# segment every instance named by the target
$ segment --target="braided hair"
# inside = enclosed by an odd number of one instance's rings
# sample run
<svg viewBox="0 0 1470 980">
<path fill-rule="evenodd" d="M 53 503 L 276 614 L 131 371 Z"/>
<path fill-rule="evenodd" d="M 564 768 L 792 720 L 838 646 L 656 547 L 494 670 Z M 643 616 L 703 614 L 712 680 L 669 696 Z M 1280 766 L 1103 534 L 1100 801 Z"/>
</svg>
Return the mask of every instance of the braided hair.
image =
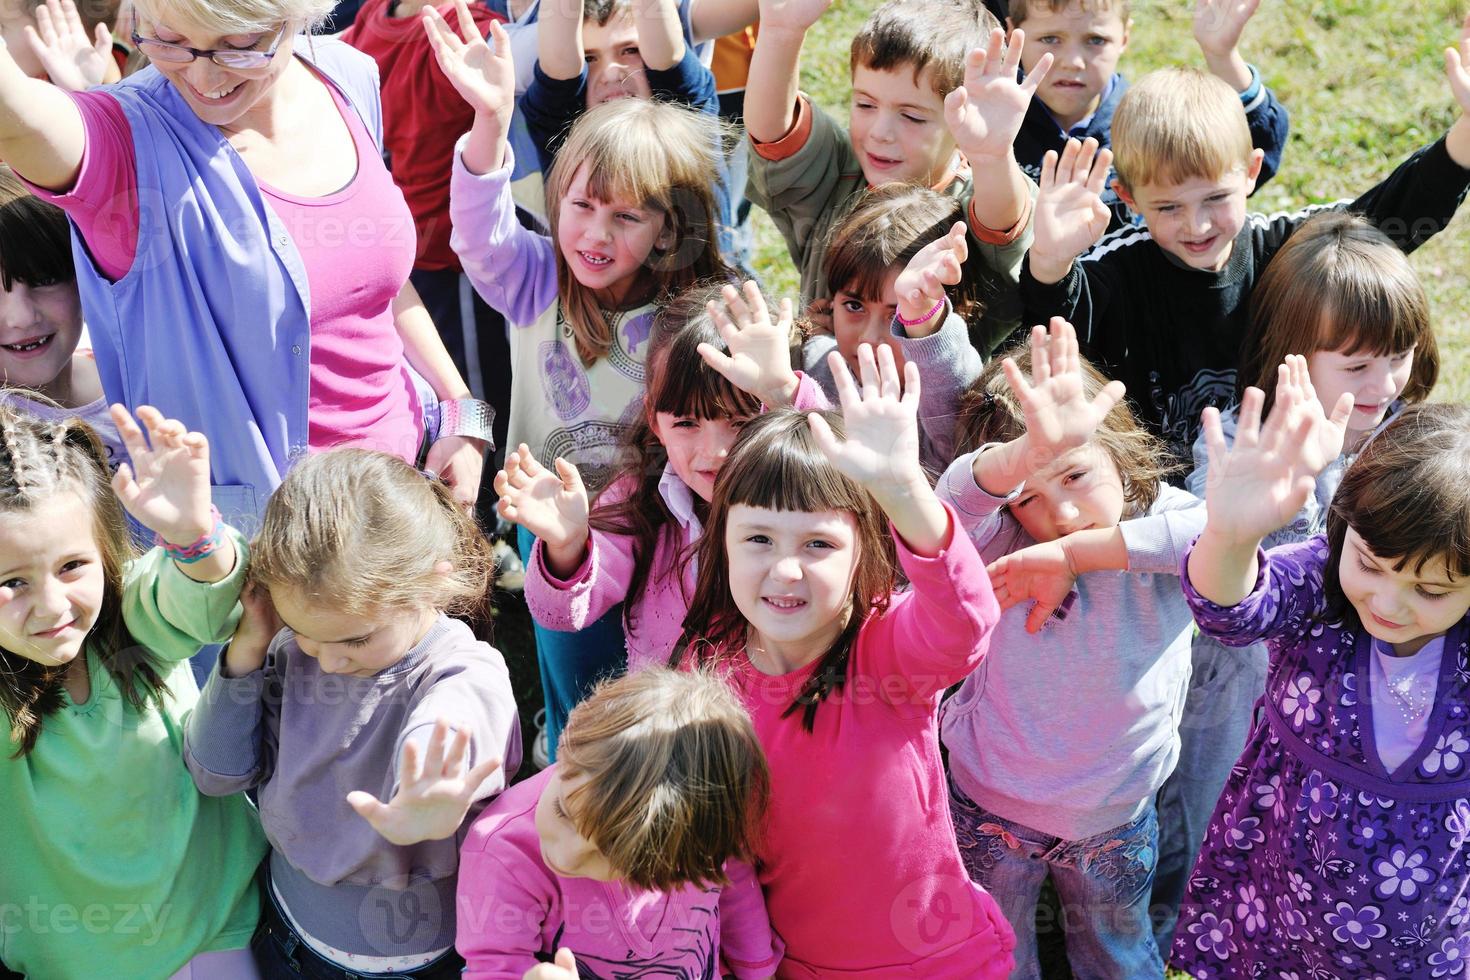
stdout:
<svg viewBox="0 0 1470 980">
<path fill-rule="evenodd" d="M 111 490 L 105 449 L 89 426 L 75 418 L 58 424 L 25 414 L 12 404 L 0 403 L 0 514 L 24 513 L 65 493 L 74 493 L 89 508 L 104 577 L 104 599 L 86 644 L 108 672 L 128 706 L 142 712 L 150 702 L 160 707 L 166 690 L 156 659 L 133 640 L 122 617 L 123 575 L 128 560 L 134 556 L 123 509 Z M 64 679 L 71 665 L 47 666 L 0 648 L 0 706 L 9 725 L 15 758 L 33 750 L 45 717 L 63 708 Z"/>
</svg>

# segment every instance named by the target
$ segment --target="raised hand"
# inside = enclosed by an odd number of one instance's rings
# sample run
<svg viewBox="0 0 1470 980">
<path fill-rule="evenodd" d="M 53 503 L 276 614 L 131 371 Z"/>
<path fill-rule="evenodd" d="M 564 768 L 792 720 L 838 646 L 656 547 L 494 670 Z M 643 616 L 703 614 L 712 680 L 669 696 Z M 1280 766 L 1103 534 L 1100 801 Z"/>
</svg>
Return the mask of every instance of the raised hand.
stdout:
<svg viewBox="0 0 1470 980">
<path fill-rule="evenodd" d="M 432 5 L 423 9 L 423 23 L 440 68 L 459 94 L 481 115 L 493 117 L 499 122 L 502 134 L 508 129 L 515 103 L 515 71 L 508 38 L 499 22 L 491 22 L 490 37 L 493 47 L 480 35 L 465 0 L 455 0 L 459 31 L 455 32 Z"/>
<path fill-rule="evenodd" d="M 36 26 L 25 25 L 25 34 L 52 84 L 69 91 L 78 92 L 103 83 L 115 63 L 112 59 L 112 38 L 106 24 L 98 23 L 94 37 L 89 37 L 73 0 L 46 0 L 45 4 L 35 9 Z"/>
<path fill-rule="evenodd" d="M 501 517 L 525 528 L 543 542 L 555 567 L 571 563 L 570 571 L 575 569 L 588 537 L 589 499 L 579 472 L 573 464 L 561 458 L 554 460 L 554 470 L 548 470 L 535 459 L 525 443 L 507 455 L 504 467 L 495 477 L 494 487 L 498 495 L 497 510 Z"/>
<path fill-rule="evenodd" d="M 1462 23 L 1460 38 L 1457 45 L 1445 49 L 1446 71 L 1450 86 L 1463 114 L 1470 116 L 1470 13 Z"/>
<path fill-rule="evenodd" d="M 523 980 L 578 980 L 579 976 L 573 952 L 564 946 L 557 950 L 554 961 L 550 963 L 540 963 L 528 970 L 523 976 Z"/>
<path fill-rule="evenodd" d="M 987 570 L 995 596 L 1003 610 L 1027 600 L 1034 604 L 1028 615 L 1025 626 L 1028 632 L 1036 634 L 1073 591 L 1077 574 L 1063 538 L 1033 545 L 1008 554 L 987 566 Z"/>
<path fill-rule="evenodd" d="M 1226 58 L 1237 49 L 1243 30 L 1259 6 L 1260 0 L 1196 0 L 1193 21 L 1193 33 L 1197 43 L 1207 58 Z"/>
<path fill-rule="evenodd" d="M 945 296 L 945 287 L 957 285 L 961 281 L 963 264 L 968 255 L 966 222 L 956 222 L 946 235 L 927 245 L 916 254 L 895 280 L 898 313 L 904 320 L 903 328 L 909 337 L 917 338 L 931 335 L 940 323 L 938 307 Z M 927 319 L 915 323 L 932 310 L 936 311 Z"/>
<path fill-rule="evenodd" d="M 146 405 L 137 410 L 137 423 L 123 405 L 112 405 L 111 415 L 132 462 L 120 464 L 111 484 L 129 514 L 172 545 L 189 545 L 210 533 L 215 526 L 211 506 L 209 452 L 206 438 L 200 433 L 188 431 L 181 422 L 164 418 L 158 410 Z M 147 429 L 146 437 L 138 422 Z"/>
<path fill-rule="evenodd" d="M 1069 140 L 1059 158 L 1054 151 L 1048 151 L 1043 160 L 1033 222 L 1034 240 L 1030 254 L 1030 265 L 1033 276 L 1043 282 L 1056 282 L 1065 275 L 1074 259 L 1098 240 L 1107 229 L 1110 213 L 1100 196 L 1105 186 L 1112 162 L 1111 149 L 1099 150 L 1097 141 L 1090 137 L 1084 141 Z"/>
<path fill-rule="evenodd" d="M 790 349 L 793 317 L 791 300 L 780 300 L 778 318 L 773 322 L 758 284 L 747 280 L 742 292 L 727 284 L 722 291 L 722 302 L 711 300 L 706 309 L 728 348 L 728 354 L 709 344 L 700 344 L 698 350 L 705 363 L 739 388 L 759 398 L 766 406 L 787 406 L 794 400 L 799 380 L 790 366 Z"/>
<path fill-rule="evenodd" d="M 1315 476 L 1342 451 L 1347 423 L 1353 407 L 1352 394 L 1344 393 L 1328 415 L 1316 397 L 1303 356 L 1290 355 L 1279 368 L 1272 414 L 1262 422 L 1263 392 L 1248 387 L 1242 400 L 1234 445 L 1226 447 L 1217 408 L 1205 408 L 1202 419 L 1210 470 L 1206 485 L 1207 531 L 1218 538 L 1253 546 L 1269 533 L 1285 525 L 1297 514 L 1315 488 Z"/>
<path fill-rule="evenodd" d="M 760 23 L 764 32 L 772 29 L 805 31 L 815 24 L 826 11 L 831 7 L 833 0 L 759 0 L 758 6 Z"/>
<path fill-rule="evenodd" d="M 481 785 L 502 764 L 498 758 L 487 758 L 472 768 L 468 767 L 470 733 L 466 727 L 458 727 L 450 741 L 450 723 L 439 719 L 420 760 L 420 749 L 412 741 L 404 744 L 398 772 L 398 790 L 387 805 L 366 791 L 353 791 L 347 795 L 347 801 L 383 838 L 396 845 L 405 846 L 428 840 L 440 840 L 454 835 L 462 823 Z"/>
<path fill-rule="evenodd" d="M 958 146 L 969 160 L 1008 157 L 1035 91 L 1050 69 L 1053 59 L 1050 53 L 1045 54 L 1022 82 L 1017 80 L 1025 33 L 1019 29 L 1013 31 L 1008 46 L 1003 31 L 997 27 L 992 32 L 987 48 L 975 48 L 967 55 L 963 85 L 948 94 L 944 104 L 946 123 Z"/>
<path fill-rule="evenodd" d="M 1004 359 L 1002 368 L 1022 410 L 1026 428 L 1027 468 L 1033 472 L 1043 468 L 1062 455 L 1086 443 L 1098 425 L 1123 397 L 1126 388 L 1121 381 L 1112 380 L 1091 400 L 1087 399 L 1077 339 L 1073 326 L 1061 317 L 1052 317 L 1049 331 L 1038 325 L 1033 327 L 1031 338 L 1031 379 L 1027 379 L 1012 358 Z"/>
</svg>

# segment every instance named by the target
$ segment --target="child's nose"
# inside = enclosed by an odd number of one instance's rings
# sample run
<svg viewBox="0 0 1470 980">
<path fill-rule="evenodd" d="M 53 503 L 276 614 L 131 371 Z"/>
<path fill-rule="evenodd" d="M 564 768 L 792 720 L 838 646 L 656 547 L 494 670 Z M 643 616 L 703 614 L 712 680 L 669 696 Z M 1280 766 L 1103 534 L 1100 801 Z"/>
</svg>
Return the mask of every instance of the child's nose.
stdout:
<svg viewBox="0 0 1470 980">
<path fill-rule="evenodd" d="M 801 575 L 800 561 L 795 555 L 779 558 L 772 568 L 772 577 L 778 581 L 791 582 L 799 580 Z"/>
<path fill-rule="evenodd" d="M 29 294 L 29 287 L 16 279 L 8 291 L 0 289 L 0 327 L 28 327 L 35 323 L 37 319 L 35 306 Z"/>
</svg>

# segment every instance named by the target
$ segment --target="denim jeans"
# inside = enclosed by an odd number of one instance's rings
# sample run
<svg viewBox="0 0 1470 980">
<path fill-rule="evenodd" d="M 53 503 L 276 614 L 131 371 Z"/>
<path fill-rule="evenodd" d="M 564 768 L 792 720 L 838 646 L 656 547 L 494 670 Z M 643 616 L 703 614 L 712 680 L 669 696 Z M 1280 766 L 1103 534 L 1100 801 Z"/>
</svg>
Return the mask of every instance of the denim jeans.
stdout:
<svg viewBox="0 0 1470 980">
<path fill-rule="evenodd" d="M 1152 804 L 1133 822 L 1087 839 L 1070 841 L 1045 834 L 999 816 L 977 805 L 950 783 L 950 804 L 961 854 L 970 877 L 994 897 L 1014 929 L 1017 941 L 1012 980 L 1039 980 L 1041 974 L 1037 951 L 1037 901 L 1049 873 L 1059 896 L 1069 964 L 1076 980 L 1137 980 L 1163 977 L 1163 962 L 1153 936 L 1148 907 L 1157 853 L 1158 825 Z"/>
<path fill-rule="evenodd" d="M 622 622 L 623 604 L 619 603 L 600 618 L 580 631 L 568 632 L 546 629 L 533 621 L 538 666 L 543 689 L 550 761 L 555 762 L 557 742 L 571 710 L 587 696 L 598 681 L 625 671 L 627 664 L 626 645 Z M 529 570 L 531 549 L 536 538 L 523 528 L 517 527 L 517 544 L 522 560 Z"/>
<path fill-rule="evenodd" d="M 1263 643 L 1240 649 L 1226 647 L 1209 637 L 1195 635 L 1192 652 L 1192 673 L 1180 726 L 1181 748 L 1175 769 L 1161 789 L 1156 800 L 1160 833 L 1158 868 L 1153 887 L 1156 942 L 1163 951 L 1171 948 L 1179 907 L 1220 794 L 1254 727 L 1255 705 L 1265 692 L 1268 656 Z"/>
</svg>

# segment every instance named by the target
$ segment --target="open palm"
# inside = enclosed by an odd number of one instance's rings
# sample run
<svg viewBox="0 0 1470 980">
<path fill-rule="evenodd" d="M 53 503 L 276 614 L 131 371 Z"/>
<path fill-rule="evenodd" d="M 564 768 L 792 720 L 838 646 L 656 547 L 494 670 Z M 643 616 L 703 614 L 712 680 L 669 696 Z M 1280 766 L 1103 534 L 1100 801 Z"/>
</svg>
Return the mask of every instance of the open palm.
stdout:
<svg viewBox="0 0 1470 980">
<path fill-rule="evenodd" d="M 790 366 L 790 351 L 793 317 L 791 300 L 783 298 L 779 307 L 779 317 L 773 321 L 757 283 L 747 281 L 740 292 L 730 285 L 724 287 L 721 301 L 709 301 L 707 311 L 728 348 L 728 354 L 709 344 L 699 344 L 699 353 L 707 364 L 737 387 L 756 396 L 767 406 L 787 403 L 794 393 L 797 379 Z"/>
<path fill-rule="evenodd" d="M 73 0 L 49 0 L 35 10 L 36 27 L 26 26 L 27 37 L 52 84 L 66 90 L 78 92 L 103 83 L 111 61 L 112 39 L 106 24 L 98 23 L 94 36 L 89 36 Z"/>
<path fill-rule="evenodd" d="M 908 487 L 914 474 L 919 472 L 917 409 L 919 398 L 919 374 L 915 365 L 906 364 L 902 385 L 891 348 L 881 345 L 875 357 L 872 347 L 863 343 L 857 352 L 862 386 L 859 390 L 838 351 L 829 354 L 829 363 L 840 400 L 845 438 L 839 441 L 820 414 L 810 416 L 813 435 L 820 449 L 837 469 L 881 498 L 883 489 Z"/>
<path fill-rule="evenodd" d="M 509 126 L 515 100 L 515 71 L 508 38 L 498 22 L 491 22 L 490 37 L 493 47 L 479 33 L 465 0 L 455 0 L 459 31 L 454 31 L 433 6 L 424 7 L 423 23 L 440 68 L 459 94 L 479 113 L 498 117 L 503 127 Z"/>
<path fill-rule="evenodd" d="M 946 123 L 958 146 L 972 159 L 1004 156 L 1010 153 L 1037 87 L 1047 74 L 1052 62 L 1051 53 L 1044 55 L 1023 81 L 1018 81 L 1020 57 L 1025 38 L 1024 31 L 1015 30 L 1007 46 L 1003 30 L 993 29 L 987 48 L 976 48 L 967 55 L 963 84 L 946 97 L 944 106 Z"/>
<path fill-rule="evenodd" d="M 209 452 L 206 438 L 200 433 L 188 431 L 181 422 L 165 418 L 157 409 L 142 405 L 137 411 L 137 422 L 123 405 L 112 405 L 111 414 L 131 461 L 120 465 L 113 479 L 113 488 L 129 514 L 170 543 L 180 545 L 192 543 L 210 532 L 214 525 L 211 502 Z"/>
<path fill-rule="evenodd" d="M 1076 333 L 1071 324 L 1060 317 L 1052 317 L 1049 332 L 1040 325 L 1033 327 L 1031 339 L 1031 378 L 1027 380 L 1013 359 L 1007 358 L 1001 366 L 1023 412 L 1028 448 L 1036 456 L 1029 461 L 1031 470 L 1042 468 L 1056 458 L 1088 441 L 1098 425 L 1123 397 L 1125 390 L 1123 382 L 1112 380 L 1092 399 L 1087 398 Z"/>
<path fill-rule="evenodd" d="M 1035 209 L 1033 251 L 1050 259 L 1069 261 L 1086 250 L 1100 238 L 1107 229 L 1110 214 L 1100 198 L 1111 167 L 1112 153 L 1107 149 L 1098 150 L 1097 141 L 1090 137 L 1084 141 L 1069 140 L 1059 158 L 1054 151 L 1048 151 L 1043 160 Z"/>
<path fill-rule="evenodd" d="M 398 773 L 398 789 L 386 805 L 368 792 L 356 791 L 348 794 L 347 801 L 388 842 L 402 846 L 450 837 L 458 830 L 481 785 L 501 764 L 498 758 L 486 759 L 469 768 L 469 730 L 461 726 L 449 740 L 449 723 L 440 719 L 422 753 L 412 741 L 404 744 Z"/>
<path fill-rule="evenodd" d="M 509 454 L 504 467 L 495 477 L 494 486 L 499 498 L 497 508 L 500 516 L 523 527 L 550 547 L 559 548 L 586 536 L 588 527 L 589 503 L 587 492 L 576 466 L 560 458 L 554 462 L 555 470 L 544 467 L 535 459 L 526 445 L 522 445 Z"/>
</svg>

